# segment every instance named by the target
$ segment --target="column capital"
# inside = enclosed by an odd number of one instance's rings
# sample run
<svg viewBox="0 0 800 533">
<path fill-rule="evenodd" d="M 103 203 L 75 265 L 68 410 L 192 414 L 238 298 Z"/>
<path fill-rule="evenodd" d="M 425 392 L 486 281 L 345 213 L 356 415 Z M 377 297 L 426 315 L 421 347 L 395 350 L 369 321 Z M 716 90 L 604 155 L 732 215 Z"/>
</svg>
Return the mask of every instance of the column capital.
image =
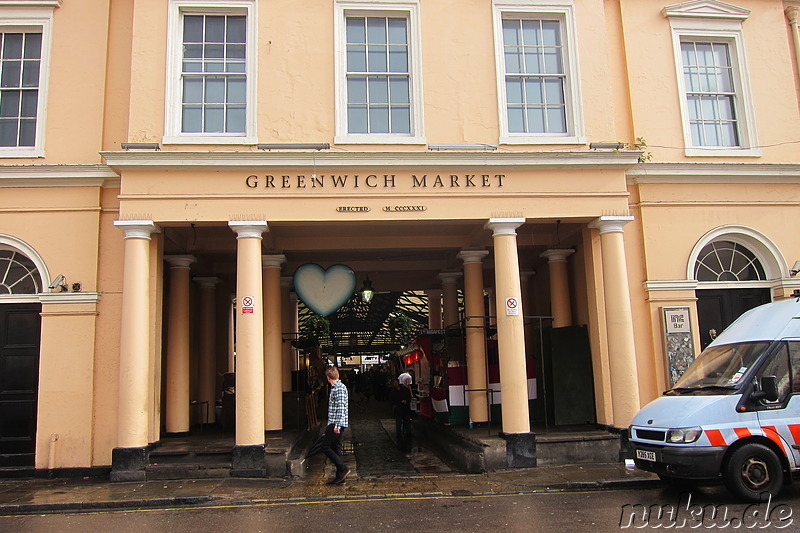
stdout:
<svg viewBox="0 0 800 533">
<path fill-rule="evenodd" d="M 576 251 L 572 249 L 550 249 L 541 253 L 540 256 L 548 259 L 548 263 L 565 262 L 567 261 L 567 257 Z"/>
<path fill-rule="evenodd" d="M 286 262 L 286 256 L 281 254 L 273 254 L 269 255 L 262 255 L 262 268 L 274 268 L 281 269 L 282 264 Z"/>
<path fill-rule="evenodd" d="M 252 237 L 261 239 L 264 232 L 269 231 L 267 223 L 264 219 L 257 221 L 229 221 L 228 224 L 231 229 L 237 234 L 237 238 L 245 238 Z"/>
<path fill-rule="evenodd" d="M 793 5 L 785 8 L 785 13 L 788 19 L 791 24 L 798 24 L 800 21 L 800 7 Z"/>
<path fill-rule="evenodd" d="M 461 272 L 445 272 L 438 274 L 438 278 L 440 279 L 442 283 L 456 283 L 459 277 L 463 275 Z"/>
<path fill-rule="evenodd" d="M 484 227 L 493 231 L 493 236 L 502 235 L 516 235 L 516 229 L 527 221 L 525 218 L 490 218 Z"/>
<path fill-rule="evenodd" d="M 601 235 L 607 233 L 616 232 L 623 233 L 622 227 L 629 222 L 635 219 L 633 216 L 601 216 L 589 223 L 589 227 L 595 229 L 599 229 Z"/>
<path fill-rule="evenodd" d="M 211 289 L 215 288 L 215 286 L 221 282 L 220 278 L 214 277 L 194 277 L 193 280 L 203 289 Z"/>
<path fill-rule="evenodd" d="M 132 238 L 138 238 L 150 240 L 152 234 L 160 232 L 160 228 L 151 220 L 119 220 L 114 221 L 114 225 L 125 232 L 125 239 Z"/>
<path fill-rule="evenodd" d="M 463 250 L 458 253 L 457 257 L 462 260 L 464 264 L 475 263 L 482 263 L 482 260 L 490 253 L 486 250 Z"/>
<path fill-rule="evenodd" d="M 196 257 L 189 255 L 165 255 L 164 260 L 169 263 L 171 268 L 182 268 L 189 269 L 191 265 L 197 261 Z"/>
</svg>

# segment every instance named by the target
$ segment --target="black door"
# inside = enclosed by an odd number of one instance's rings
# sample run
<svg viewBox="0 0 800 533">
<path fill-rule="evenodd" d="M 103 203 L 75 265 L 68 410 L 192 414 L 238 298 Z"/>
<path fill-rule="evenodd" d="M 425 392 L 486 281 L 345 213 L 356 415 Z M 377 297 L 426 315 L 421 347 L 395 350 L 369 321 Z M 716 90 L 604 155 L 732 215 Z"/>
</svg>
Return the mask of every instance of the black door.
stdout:
<svg viewBox="0 0 800 533">
<path fill-rule="evenodd" d="M 753 308 L 771 301 L 769 289 L 751 288 L 747 289 L 708 289 L 696 291 L 697 299 L 698 319 L 700 330 L 701 349 L 705 349 L 712 340 L 737 318 L 746 311 Z"/>
<path fill-rule="evenodd" d="M 30 467 L 34 465 L 37 409 L 38 377 L 40 342 L 40 304 L 1 304 L 0 309 L 0 467 Z"/>
</svg>

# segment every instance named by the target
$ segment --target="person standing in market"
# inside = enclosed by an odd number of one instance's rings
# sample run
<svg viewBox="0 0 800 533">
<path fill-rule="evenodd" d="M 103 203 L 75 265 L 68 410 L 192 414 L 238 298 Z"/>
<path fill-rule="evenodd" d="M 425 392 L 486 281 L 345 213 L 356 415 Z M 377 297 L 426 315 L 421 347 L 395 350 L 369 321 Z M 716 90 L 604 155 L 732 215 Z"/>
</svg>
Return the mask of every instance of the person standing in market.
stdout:
<svg viewBox="0 0 800 533">
<path fill-rule="evenodd" d="M 392 387 L 389 393 L 389 402 L 393 409 L 396 420 L 396 436 L 398 446 L 405 451 L 410 451 L 411 435 L 411 413 L 410 404 L 412 396 L 410 388 L 400 385 L 398 378 L 392 381 Z"/>
<path fill-rule="evenodd" d="M 325 371 L 326 378 L 331 386 L 328 411 L 328 420 L 320 451 L 326 455 L 336 467 L 336 476 L 328 484 L 342 484 L 351 471 L 346 465 L 336 450 L 341 449 L 339 445 L 342 431 L 349 425 L 348 406 L 348 392 L 346 387 L 339 378 L 339 370 L 334 366 L 328 366 Z"/>
</svg>

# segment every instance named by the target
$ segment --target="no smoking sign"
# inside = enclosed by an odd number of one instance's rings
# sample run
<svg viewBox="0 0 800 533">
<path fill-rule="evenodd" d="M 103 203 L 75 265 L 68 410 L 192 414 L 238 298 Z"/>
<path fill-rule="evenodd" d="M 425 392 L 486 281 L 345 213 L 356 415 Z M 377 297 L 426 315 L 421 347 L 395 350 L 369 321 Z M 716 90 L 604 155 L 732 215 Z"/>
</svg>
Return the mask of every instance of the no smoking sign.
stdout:
<svg viewBox="0 0 800 533">
<path fill-rule="evenodd" d="M 514 297 L 510 297 L 505 300 L 506 303 L 505 307 L 507 316 L 514 316 L 519 315 L 519 303 L 518 299 Z"/>
<path fill-rule="evenodd" d="M 242 299 L 241 314 L 254 314 L 254 301 L 252 296 L 244 296 Z"/>
</svg>

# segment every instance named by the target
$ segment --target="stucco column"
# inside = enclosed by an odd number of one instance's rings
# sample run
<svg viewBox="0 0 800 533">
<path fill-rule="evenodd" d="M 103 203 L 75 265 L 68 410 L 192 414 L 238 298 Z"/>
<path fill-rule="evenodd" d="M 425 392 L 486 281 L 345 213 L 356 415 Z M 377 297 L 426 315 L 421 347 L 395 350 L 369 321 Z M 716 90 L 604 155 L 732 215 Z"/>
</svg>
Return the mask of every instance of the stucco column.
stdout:
<svg viewBox="0 0 800 533">
<path fill-rule="evenodd" d="M 564 327 L 572 325 L 572 318 L 568 278 L 567 257 L 575 251 L 571 249 L 550 249 L 542 253 L 540 256 L 548 259 L 548 263 L 550 278 L 550 286 L 551 314 L 553 318 L 553 327 Z"/>
<path fill-rule="evenodd" d="M 200 416 L 206 416 L 205 423 L 213 423 L 215 419 L 216 383 L 216 358 L 215 354 L 216 348 L 216 298 L 215 287 L 221 281 L 217 277 L 194 277 L 194 281 L 200 286 L 200 310 L 198 376 L 198 386 L 197 399 L 201 402 L 207 402 L 207 409 L 201 407 Z"/>
<path fill-rule="evenodd" d="M 507 434 L 530 433 L 530 425 L 525 354 L 524 316 L 523 312 L 524 304 L 522 296 L 516 234 L 516 229 L 525 222 L 525 218 L 491 218 L 486 226 L 493 231 L 496 300 L 498 309 L 497 318 L 497 333 L 500 379 L 502 395 L 502 431 Z"/>
<path fill-rule="evenodd" d="M 282 343 L 281 347 L 282 359 L 282 390 L 289 393 L 292 389 L 292 371 L 295 370 L 294 363 L 293 348 L 291 342 L 293 338 L 291 334 L 295 332 L 296 328 L 295 326 L 297 311 L 297 299 L 292 297 L 291 291 L 293 278 L 290 276 L 284 276 L 280 278 L 281 294 L 281 335 Z"/>
<path fill-rule="evenodd" d="M 520 289 L 522 297 L 522 310 L 525 334 L 525 345 L 526 355 L 531 352 L 530 348 L 532 344 L 532 334 L 534 326 L 534 320 L 528 317 L 535 316 L 530 279 L 537 273 L 534 271 L 520 271 Z"/>
<path fill-rule="evenodd" d="M 590 223 L 589 227 L 600 230 L 604 291 L 612 402 L 613 425 L 618 428 L 626 428 L 640 407 L 634 339 L 632 313 L 622 227 L 634 218 L 629 216 L 603 216 Z"/>
<path fill-rule="evenodd" d="M 236 295 L 232 294 L 229 301 L 228 312 L 228 337 L 227 372 L 236 372 L 235 355 L 235 336 L 236 338 L 235 325 L 236 322 L 235 317 L 237 307 L 236 302 Z"/>
<path fill-rule="evenodd" d="M 442 291 L 430 289 L 426 291 L 428 302 L 429 313 L 428 320 L 428 328 L 432 330 L 438 330 L 442 329 Z"/>
<path fill-rule="evenodd" d="M 232 221 L 228 224 L 237 235 L 237 290 L 236 331 L 236 447 L 246 447 L 263 446 L 265 441 L 264 426 L 264 337 L 261 250 L 262 235 L 267 229 L 266 221 Z"/>
<path fill-rule="evenodd" d="M 792 35 L 795 53 L 795 62 L 799 72 L 800 70 L 800 7 L 795 5 L 786 8 L 785 13 L 789 21 Z"/>
<path fill-rule="evenodd" d="M 150 282 L 150 236 L 159 229 L 152 221 L 117 221 L 113 224 L 125 232 L 125 236 L 120 335 L 118 427 L 117 434 L 117 446 L 112 453 L 112 481 L 144 480 L 144 469 L 147 463 L 148 427 L 149 414 L 148 405 L 148 378 L 150 370 L 150 323 L 149 304 Z"/>
<path fill-rule="evenodd" d="M 443 300 L 443 325 L 445 328 L 459 322 L 458 289 L 457 283 L 458 279 L 462 274 L 459 272 L 440 273 L 438 276 L 442 284 Z"/>
<path fill-rule="evenodd" d="M 165 429 L 168 434 L 177 434 L 188 433 L 190 429 L 189 411 L 190 391 L 190 322 L 189 318 L 190 298 L 190 265 L 196 261 L 195 257 L 188 255 L 176 255 L 163 258 L 170 264 L 170 277 L 167 325 L 167 332 L 165 406 Z"/>
<path fill-rule="evenodd" d="M 266 431 L 275 431 L 282 430 L 283 410 L 283 372 L 281 289 L 281 266 L 286 260 L 285 255 L 263 255 L 262 260 L 262 266 L 264 301 L 264 329 L 265 427 Z"/>
<path fill-rule="evenodd" d="M 487 287 L 484 291 L 487 297 L 488 303 L 489 326 L 495 326 L 497 322 L 497 318 L 498 312 L 497 308 L 496 291 L 496 287 Z"/>
<path fill-rule="evenodd" d="M 488 406 L 487 393 L 484 389 L 488 387 L 485 341 L 486 341 L 485 326 L 484 288 L 482 262 L 489 252 L 484 250 L 464 250 L 457 255 L 464 262 L 465 310 L 467 375 L 469 404 L 469 415 L 471 421 L 480 423 L 488 421 Z"/>
</svg>

